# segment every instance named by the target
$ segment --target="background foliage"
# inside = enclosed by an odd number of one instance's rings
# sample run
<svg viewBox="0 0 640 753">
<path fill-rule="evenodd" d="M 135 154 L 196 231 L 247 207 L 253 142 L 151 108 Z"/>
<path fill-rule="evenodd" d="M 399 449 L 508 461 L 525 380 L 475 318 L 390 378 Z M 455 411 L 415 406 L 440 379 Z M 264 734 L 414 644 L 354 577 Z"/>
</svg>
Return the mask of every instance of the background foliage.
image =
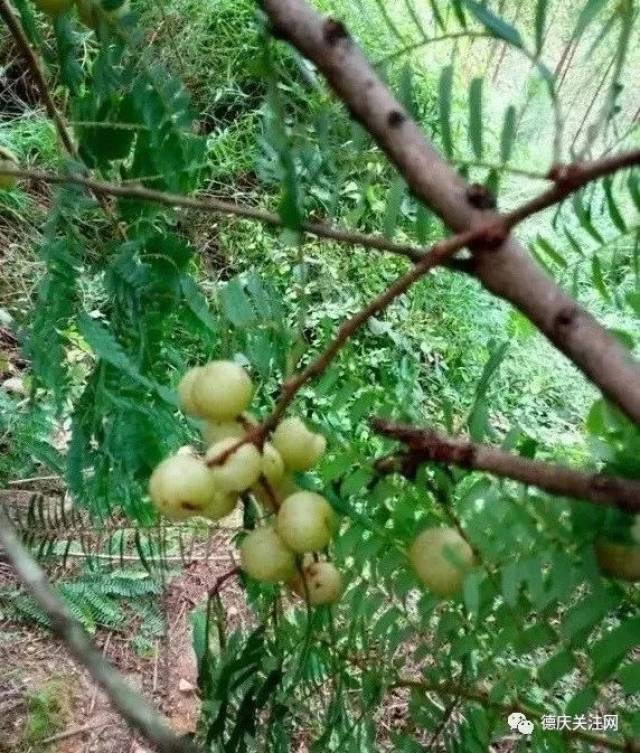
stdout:
<svg viewBox="0 0 640 753">
<path fill-rule="evenodd" d="M 143 566 L 181 548 L 182 534 L 169 529 L 163 539 L 145 492 L 151 468 L 170 451 L 198 440 L 197 425 L 178 414 L 173 387 L 188 366 L 212 358 L 234 358 L 249 368 L 258 387 L 259 414 L 267 414 L 281 381 L 331 339 L 339 322 L 387 285 L 406 264 L 373 251 L 300 238 L 295 231 L 303 215 L 425 244 L 443 235 L 440 222 L 417 204 L 366 134 L 353 123 L 306 62 L 267 35 L 264 20 L 250 0 L 137 2 L 121 26 L 90 32 L 70 13 L 49 24 L 27 0 L 15 0 L 23 25 L 42 55 L 85 166 L 104 178 L 179 193 L 221 196 L 277 210 L 288 228 L 281 232 L 246 222 L 118 199 L 107 213 L 81 189 L 15 190 L 0 196 L 0 222 L 7 239 L 1 286 L 3 325 L 18 333 L 28 369 L 22 376 L 26 394 L 0 391 L 2 481 L 48 470 L 63 476 L 74 503 L 101 525 L 110 518 L 134 520 L 137 532 L 115 549 L 139 553 Z M 375 474 L 372 460 L 392 447 L 370 433 L 368 417 L 379 415 L 461 431 L 521 453 L 640 478 L 639 431 L 605 403 L 520 314 L 491 298 L 472 280 L 443 270 L 424 279 L 353 340 L 319 381 L 303 390 L 294 409 L 329 438 L 329 450 L 317 472 L 298 479 L 305 487 L 322 490 L 345 519 L 331 554 L 350 582 L 339 606 L 309 612 L 274 588 L 244 584 L 257 627 L 251 634 L 227 633 L 214 603 L 196 610 L 193 619 L 203 698 L 202 738 L 211 750 L 288 749 L 302 736 L 313 750 L 370 750 L 381 744 L 377 715 L 391 692 L 409 700 L 409 712 L 383 745 L 406 752 L 437 744 L 452 750 L 484 750 L 506 731 L 506 709 L 521 704 L 538 713 L 618 713 L 626 736 L 640 736 L 638 588 L 600 576 L 592 547 L 596 532 L 627 540 L 629 519 L 475 473 L 424 467 L 415 483 Z M 504 210 L 532 195 L 555 157 L 592 156 L 639 141 L 634 70 L 638 70 L 637 8 L 630 2 L 398 2 L 322 0 L 316 6 L 340 16 L 431 138 L 470 179 L 490 185 Z M 637 172 L 604 181 L 522 226 L 520 233 L 539 262 L 635 351 L 638 336 L 640 183 Z M 79 169 L 60 148 L 28 82 L 17 75 L 13 44 L 3 29 L 0 41 L 5 68 L 0 137 L 28 166 Z M 446 603 L 419 587 L 403 551 L 422 526 L 441 522 L 459 524 L 481 555 L 482 565 L 466 580 L 462 598 Z M 116 596 L 133 597 L 127 573 L 98 579 L 94 571 L 61 588 L 88 627 L 122 619 Z M 537 726 L 529 745 L 533 750 L 560 751 L 576 741 Z M 61 557 L 74 535 L 43 536 Z"/>
</svg>

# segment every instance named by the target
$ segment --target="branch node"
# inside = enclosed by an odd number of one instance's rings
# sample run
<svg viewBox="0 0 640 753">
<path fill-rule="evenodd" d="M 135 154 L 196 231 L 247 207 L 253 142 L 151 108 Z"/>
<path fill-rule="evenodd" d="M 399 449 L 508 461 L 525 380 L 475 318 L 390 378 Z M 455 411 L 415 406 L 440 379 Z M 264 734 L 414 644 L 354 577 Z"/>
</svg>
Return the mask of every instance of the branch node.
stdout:
<svg viewBox="0 0 640 753">
<path fill-rule="evenodd" d="M 496 199 L 492 192 L 484 185 L 480 183 L 473 183 L 466 188 L 466 197 L 470 205 L 479 210 L 484 210 L 495 209 L 497 205 Z"/>
<path fill-rule="evenodd" d="M 553 323 L 554 331 L 566 329 L 572 325 L 576 318 L 578 312 L 576 306 L 571 305 L 561 308 L 559 312 L 555 315 Z"/>
<path fill-rule="evenodd" d="M 324 22 L 323 32 L 325 41 L 329 46 L 333 46 L 343 39 L 349 39 L 349 34 L 344 24 L 336 19 L 329 18 Z"/>
<path fill-rule="evenodd" d="M 406 120 L 406 116 L 402 112 L 398 110 L 393 110 L 389 112 L 387 119 L 388 125 L 392 128 L 397 128 Z"/>
</svg>

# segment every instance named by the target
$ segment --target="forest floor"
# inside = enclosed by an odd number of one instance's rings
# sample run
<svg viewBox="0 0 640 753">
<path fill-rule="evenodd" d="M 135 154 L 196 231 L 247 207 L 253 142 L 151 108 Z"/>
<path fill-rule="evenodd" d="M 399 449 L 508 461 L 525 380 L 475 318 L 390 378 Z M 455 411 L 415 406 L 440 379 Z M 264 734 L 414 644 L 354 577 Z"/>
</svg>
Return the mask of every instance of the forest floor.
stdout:
<svg viewBox="0 0 640 753">
<path fill-rule="evenodd" d="M 61 642 L 47 631 L 36 626 L 4 619 L 0 623 L 0 753 L 106 753 L 147 753 L 148 749 L 131 731 L 114 710 L 85 670 L 79 669 Z M 153 657 L 141 657 L 132 644 L 135 626 L 122 631 L 99 630 L 95 636 L 96 643 L 107 659 L 123 673 L 129 682 L 168 716 L 174 729 L 181 734 L 194 733 L 199 713 L 196 660 L 193 650 L 189 615 L 195 605 L 201 602 L 219 575 L 228 570 L 228 564 L 213 558 L 187 565 L 179 576 L 166 586 L 164 609 L 167 619 L 167 632 L 157 641 Z M 246 609 L 240 586 L 230 581 L 224 592 L 227 615 L 234 621 L 246 618 Z M 9 565 L 0 560 L 0 587 L 11 585 L 13 576 Z M 230 535 L 222 531 L 219 541 L 223 538 Z"/>
</svg>

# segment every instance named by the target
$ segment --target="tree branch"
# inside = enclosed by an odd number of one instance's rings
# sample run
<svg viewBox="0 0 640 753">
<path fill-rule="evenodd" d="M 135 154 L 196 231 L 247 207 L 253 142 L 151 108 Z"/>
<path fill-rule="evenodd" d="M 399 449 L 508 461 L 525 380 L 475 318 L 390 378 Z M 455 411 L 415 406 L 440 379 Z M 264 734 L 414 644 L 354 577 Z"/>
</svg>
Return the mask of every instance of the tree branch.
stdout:
<svg viewBox="0 0 640 753">
<path fill-rule="evenodd" d="M 474 227 L 491 215 L 492 211 L 476 209 L 469 201 L 469 188 L 460 175 L 440 157 L 399 103 L 389 92 L 340 22 L 330 19 L 325 20 L 303 0 L 262 0 L 262 5 L 271 21 L 274 33 L 288 41 L 319 68 L 336 94 L 347 106 L 351 115 L 365 127 L 396 166 L 415 195 L 439 214 L 452 231 L 459 232 Z M 501 247 L 487 254 L 475 248 L 473 272 L 487 289 L 515 305 L 622 410 L 636 421 L 640 421 L 640 370 L 611 334 L 574 300 L 563 292 L 530 256 L 515 238 L 509 237 Z M 511 216 L 512 224 L 522 218 L 515 214 Z M 549 205 L 543 202 L 534 212 Z"/>
<path fill-rule="evenodd" d="M 175 734 L 168 724 L 167 720 L 140 695 L 133 690 L 119 673 L 108 663 L 79 622 L 70 615 L 64 604 L 49 585 L 44 572 L 20 541 L 16 531 L 4 508 L 0 505 L 0 541 L 19 578 L 49 618 L 53 629 L 66 644 L 72 654 L 89 672 L 95 681 L 102 687 L 117 710 L 130 725 L 140 731 L 149 742 L 156 746 L 161 753 L 196 753 L 196 748 L 191 742 Z"/>
<path fill-rule="evenodd" d="M 25 33 L 8 0 L 0 0 L 0 16 L 6 24 L 26 62 L 35 80 L 48 115 L 54 123 L 56 129 L 62 143 L 69 155 L 77 159 L 77 152 L 71 136 L 62 117 L 55 104 L 43 73 L 33 50 Z"/>
<path fill-rule="evenodd" d="M 514 711 L 519 711 L 531 719 L 539 719 L 540 711 L 534 707 L 518 701 L 506 702 L 492 701 L 490 692 L 477 689 L 461 687 L 457 682 L 429 682 L 425 680 L 400 679 L 391 685 L 392 688 L 404 687 L 432 692 L 444 697 L 461 697 L 469 701 L 476 702 L 487 708 L 493 708 L 508 714 Z M 610 750 L 634 753 L 637 749 L 634 741 L 614 739 L 584 730 L 578 729 L 564 730 L 567 736 L 583 740 L 593 745 L 598 745 Z"/>
<path fill-rule="evenodd" d="M 81 175 L 76 173 L 62 174 L 45 171 L 8 167 L 0 169 L 0 174 L 12 175 L 35 183 L 79 185 L 97 195 L 102 195 L 154 203 L 174 208 L 195 209 L 218 214 L 230 215 L 252 220 L 276 227 L 283 227 L 283 223 L 279 215 L 251 206 L 213 198 L 198 198 L 164 192 L 139 185 L 110 183 Z M 401 255 L 415 262 L 419 261 L 425 254 L 425 249 L 410 243 L 398 243 L 388 240 L 382 236 L 363 233 L 319 222 L 307 222 L 302 225 L 301 230 L 305 233 L 351 245 L 356 245 Z"/>
<path fill-rule="evenodd" d="M 640 512 L 640 481 L 596 473 L 581 472 L 556 464 L 524 458 L 487 445 L 475 443 L 466 439 L 447 437 L 430 428 L 423 429 L 375 418 L 371 424 L 377 432 L 400 441 L 408 447 L 408 454 L 398 458 L 384 458 L 380 470 L 407 470 L 411 474 L 419 463 L 429 461 L 456 465 L 464 468 L 488 472 L 499 477 L 507 478 L 540 488 L 552 494 L 585 500 L 595 504 L 613 506 L 625 511 L 636 513 Z"/>
</svg>

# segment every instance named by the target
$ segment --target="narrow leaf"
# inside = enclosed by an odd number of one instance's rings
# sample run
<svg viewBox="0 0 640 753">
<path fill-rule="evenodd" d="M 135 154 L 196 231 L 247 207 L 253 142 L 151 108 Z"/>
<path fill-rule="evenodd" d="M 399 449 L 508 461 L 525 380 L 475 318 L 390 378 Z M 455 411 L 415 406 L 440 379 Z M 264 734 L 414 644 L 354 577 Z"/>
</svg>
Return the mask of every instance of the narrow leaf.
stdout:
<svg viewBox="0 0 640 753">
<path fill-rule="evenodd" d="M 476 78 L 471 82 L 469 100 L 469 136 L 476 158 L 481 160 L 483 152 L 483 142 L 482 133 L 483 129 L 482 110 L 482 78 Z"/>
<path fill-rule="evenodd" d="M 603 181 L 603 186 L 605 193 L 608 211 L 612 221 L 615 226 L 621 233 L 625 233 L 627 229 L 626 223 L 619 210 L 614 197 L 612 187 L 613 181 L 610 176 Z"/>
<path fill-rule="evenodd" d="M 439 82 L 439 115 L 441 136 L 444 150 L 447 156 L 451 157 L 453 153 L 453 144 L 450 119 L 451 115 L 451 104 L 453 77 L 453 65 L 448 65 L 442 71 Z"/>
<path fill-rule="evenodd" d="M 516 111 L 515 106 L 511 105 L 506 110 L 501 134 L 500 149 L 501 161 L 503 164 L 508 162 L 511 156 L 513 146 L 515 137 L 516 121 Z"/>
<path fill-rule="evenodd" d="M 536 55 L 539 55 L 542 49 L 543 43 L 547 10 L 548 4 L 548 0 L 538 0 L 536 7 L 535 20 L 535 47 Z"/>
<path fill-rule="evenodd" d="M 602 9 L 606 6 L 607 0 L 587 0 L 587 1 L 580 14 L 573 34 L 573 38 L 576 39 L 581 36 L 591 22 Z"/>
<path fill-rule="evenodd" d="M 520 34 L 516 29 L 503 19 L 494 13 L 485 6 L 474 0 L 464 0 L 464 4 L 484 27 L 495 37 L 502 39 L 516 47 L 520 48 L 524 47 L 522 38 Z"/>
<path fill-rule="evenodd" d="M 402 203 L 405 193 L 405 182 L 401 177 L 397 177 L 394 181 L 389 189 L 387 196 L 387 202 L 383 226 L 383 234 L 387 239 L 391 239 L 395 232 Z"/>
<path fill-rule="evenodd" d="M 594 255 L 592 258 L 592 279 L 596 288 L 600 294 L 607 302 L 611 302 L 611 297 L 605 283 L 601 264 L 598 256 Z"/>
</svg>

